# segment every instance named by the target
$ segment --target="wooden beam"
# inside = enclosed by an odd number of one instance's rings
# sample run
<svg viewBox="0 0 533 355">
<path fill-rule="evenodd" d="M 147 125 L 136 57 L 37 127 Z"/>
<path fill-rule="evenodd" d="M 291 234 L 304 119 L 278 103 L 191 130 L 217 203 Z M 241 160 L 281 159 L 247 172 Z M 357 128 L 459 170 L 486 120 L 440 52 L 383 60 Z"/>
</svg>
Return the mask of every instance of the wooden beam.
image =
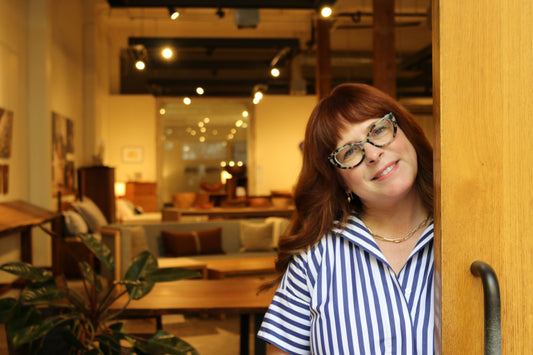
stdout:
<svg viewBox="0 0 533 355">
<path fill-rule="evenodd" d="M 374 11 L 373 25 L 373 82 L 376 87 L 393 97 L 396 97 L 396 79 L 395 48 L 394 19 L 394 0 L 373 0 L 373 13 Z"/>
<path fill-rule="evenodd" d="M 331 90 L 331 80 L 330 35 L 330 22 L 319 18 L 316 21 L 317 58 L 316 75 L 316 95 L 319 100 L 328 95 Z"/>
</svg>

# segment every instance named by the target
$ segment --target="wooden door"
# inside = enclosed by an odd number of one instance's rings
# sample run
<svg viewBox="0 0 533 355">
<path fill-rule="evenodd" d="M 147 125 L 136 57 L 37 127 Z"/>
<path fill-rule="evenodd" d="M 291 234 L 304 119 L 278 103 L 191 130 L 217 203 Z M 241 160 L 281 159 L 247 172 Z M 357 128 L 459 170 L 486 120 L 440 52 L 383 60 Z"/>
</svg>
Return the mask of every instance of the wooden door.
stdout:
<svg viewBox="0 0 533 355">
<path fill-rule="evenodd" d="M 436 331 L 442 354 L 483 354 L 483 293 L 481 280 L 470 273 L 470 266 L 474 260 L 486 261 L 495 271 L 499 280 L 501 300 L 502 354 L 530 354 L 533 350 L 533 52 L 533 1 L 527 0 L 485 1 L 433 0 L 433 42 L 435 134 L 436 232 L 436 271 L 437 323 Z"/>
</svg>

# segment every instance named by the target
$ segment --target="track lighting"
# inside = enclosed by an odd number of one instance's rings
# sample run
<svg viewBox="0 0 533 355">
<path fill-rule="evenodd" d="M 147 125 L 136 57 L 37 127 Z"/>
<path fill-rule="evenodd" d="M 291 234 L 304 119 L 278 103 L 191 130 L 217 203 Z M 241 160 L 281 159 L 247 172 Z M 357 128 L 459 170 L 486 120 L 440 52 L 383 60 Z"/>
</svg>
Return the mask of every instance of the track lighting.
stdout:
<svg viewBox="0 0 533 355">
<path fill-rule="evenodd" d="M 279 77 L 280 73 L 280 70 L 278 68 L 274 67 L 272 67 L 270 72 L 272 77 L 277 77 L 275 78 Z"/>
<path fill-rule="evenodd" d="M 320 12 L 322 17 L 327 18 L 331 16 L 332 12 L 332 11 L 331 7 L 327 6 L 325 6 L 321 8 Z"/>
<path fill-rule="evenodd" d="M 143 45 L 138 45 L 130 47 L 129 51 L 136 69 L 140 71 L 144 70 L 146 67 L 146 63 L 148 59 L 148 55 L 146 49 Z"/>
<path fill-rule="evenodd" d="M 173 52 L 171 48 L 167 47 L 163 49 L 161 53 L 162 53 L 162 55 L 165 59 L 169 59 L 173 56 Z"/>
<path fill-rule="evenodd" d="M 179 16 L 180 15 L 176 8 L 172 7 L 168 7 L 169 16 L 171 20 L 176 20 Z"/>
<path fill-rule="evenodd" d="M 254 104 L 258 104 L 260 102 L 263 97 L 264 91 L 265 93 L 268 88 L 266 85 L 258 84 L 256 85 L 255 85 L 253 89 L 253 93 L 254 97 L 253 98 L 253 102 Z"/>
<path fill-rule="evenodd" d="M 138 70 L 144 70 L 146 66 L 144 61 L 141 59 L 140 59 L 136 61 L 135 66 Z"/>
<path fill-rule="evenodd" d="M 225 14 L 224 10 L 220 7 L 215 13 L 218 17 L 222 19 L 223 17 L 224 19 Z"/>
<path fill-rule="evenodd" d="M 319 8 L 321 17 L 326 18 L 330 17 L 332 15 L 333 11 L 333 9 L 332 8 L 335 3 L 335 0 L 324 0 L 320 2 Z"/>
</svg>

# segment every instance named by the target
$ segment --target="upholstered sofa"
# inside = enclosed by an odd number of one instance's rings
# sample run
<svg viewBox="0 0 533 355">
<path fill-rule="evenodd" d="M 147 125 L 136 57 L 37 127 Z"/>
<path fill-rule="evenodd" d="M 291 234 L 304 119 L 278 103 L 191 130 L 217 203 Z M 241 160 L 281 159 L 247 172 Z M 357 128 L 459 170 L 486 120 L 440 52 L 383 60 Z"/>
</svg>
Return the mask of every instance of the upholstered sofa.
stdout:
<svg viewBox="0 0 533 355">
<path fill-rule="evenodd" d="M 116 259 L 116 274 L 119 278 L 124 275 L 134 257 L 144 250 L 148 250 L 159 258 L 184 257 L 197 259 L 234 258 L 275 255 L 275 248 L 280 234 L 284 232 L 288 225 L 288 219 L 277 217 L 270 217 L 261 219 L 244 219 L 210 220 L 194 222 L 169 222 L 147 223 L 135 225 L 115 224 L 104 227 L 102 235 L 103 240 L 111 249 Z"/>
</svg>

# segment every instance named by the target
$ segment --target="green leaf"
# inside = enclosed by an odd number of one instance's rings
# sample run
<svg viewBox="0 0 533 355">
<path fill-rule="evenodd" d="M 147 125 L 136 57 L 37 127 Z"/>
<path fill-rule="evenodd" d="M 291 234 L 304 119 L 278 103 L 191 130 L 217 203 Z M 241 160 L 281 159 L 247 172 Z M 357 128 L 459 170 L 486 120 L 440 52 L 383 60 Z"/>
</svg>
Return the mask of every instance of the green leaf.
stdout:
<svg viewBox="0 0 533 355">
<path fill-rule="evenodd" d="M 100 349 L 106 354 L 113 355 L 118 355 L 120 354 L 121 346 L 119 337 L 115 334 L 103 334 L 96 337 L 99 341 L 100 345 Z"/>
<path fill-rule="evenodd" d="M 145 276 L 158 269 L 157 260 L 154 255 L 147 251 L 143 251 L 135 258 L 125 274 L 125 281 L 138 281 L 139 283 L 135 285 L 126 285 L 130 298 L 136 300 L 142 298 L 151 291 L 155 283 L 152 281 L 145 280 Z"/>
<path fill-rule="evenodd" d="M 95 285 L 96 287 L 97 292 L 99 293 L 103 290 L 103 286 L 100 279 L 99 279 L 97 275 L 92 268 L 87 262 L 83 261 L 79 263 L 79 267 L 83 276 L 88 282 L 91 285 Z"/>
<path fill-rule="evenodd" d="M 125 279 L 132 281 L 140 280 L 146 276 L 149 273 L 157 269 L 158 267 L 157 260 L 154 255 L 147 251 L 143 251 L 135 258 L 125 274 Z"/>
<path fill-rule="evenodd" d="M 181 268 L 159 268 L 153 271 L 152 271 L 145 276 L 146 280 L 154 282 L 164 282 L 175 281 L 183 279 L 188 279 L 202 276 L 201 273 L 197 271 Z"/>
<path fill-rule="evenodd" d="M 34 322 L 26 327 L 15 330 L 10 329 L 10 324 L 7 328 L 8 336 L 10 338 L 14 348 L 16 349 L 24 344 L 32 342 L 41 338 L 47 334 L 55 325 L 51 319 L 45 319 L 43 320 Z"/>
<path fill-rule="evenodd" d="M 22 292 L 20 296 L 20 300 L 23 304 L 28 305 L 32 304 L 45 303 L 60 300 L 64 298 L 65 294 L 59 290 L 56 284 L 54 279 L 50 279 L 43 282 L 35 282 L 27 286 Z"/>
<path fill-rule="evenodd" d="M 44 281 L 52 278 L 52 274 L 45 270 L 41 268 L 35 267 L 27 263 L 21 262 L 9 262 L 11 263 L 6 263 L 0 266 L 0 270 L 10 273 L 29 280 L 36 281 Z"/>
<path fill-rule="evenodd" d="M 72 331 L 72 329 L 66 326 L 61 329 L 61 335 L 67 344 L 76 349 L 83 350 L 87 350 L 87 349 L 78 338 Z"/>
<path fill-rule="evenodd" d="M 114 270 L 115 266 L 114 261 L 111 250 L 104 244 L 96 238 L 91 234 L 80 234 L 78 236 L 94 255 L 111 270 Z"/>
<path fill-rule="evenodd" d="M 161 330 L 154 334 L 152 338 L 146 341 L 142 340 L 137 340 L 134 349 L 148 354 L 157 355 L 169 354 L 180 355 L 200 355 L 191 345 L 169 333 Z"/>
<path fill-rule="evenodd" d="M 11 317 L 16 309 L 17 301 L 16 299 L 9 297 L 11 298 L 6 298 L 0 299 L 0 324 L 6 323 Z"/>
</svg>

